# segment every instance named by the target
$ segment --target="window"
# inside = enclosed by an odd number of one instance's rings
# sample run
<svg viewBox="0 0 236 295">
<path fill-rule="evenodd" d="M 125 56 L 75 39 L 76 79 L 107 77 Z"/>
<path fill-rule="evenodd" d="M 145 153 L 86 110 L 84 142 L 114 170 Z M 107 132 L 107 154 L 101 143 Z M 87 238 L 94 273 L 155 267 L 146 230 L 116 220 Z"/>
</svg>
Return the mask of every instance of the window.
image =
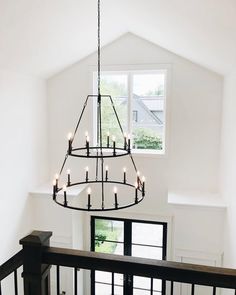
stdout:
<svg viewBox="0 0 236 295">
<path fill-rule="evenodd" d="M 134 256 L 138 257 L 158 259 L 162 260 L 166 259 L 167 239 L 167 224 L 165 223 L 141 221 L 140 220 L 118 219 L 102 217 L 93 217 L 91 219 L 91 251 L 114 254 Z M 130 295 L 149 294 L 152 288 L 152 294 L 157 295 L 165 294 L 165 282 L 157 279 L 153 279 L 135 276 L 125 276 L 121 274 L 100 271 L 96 271 L 91 273 L 91 294 L 98 295 L 102 295 L 115 294 L 120 295 L 128 294 Z"/>
<path fill-rule="evenodd" d="M 166 120 L 165 111 L 166 89 L 166 70 L 160 70 L 156 71 L 137 71 L 123 72 L 119 71 L 113 72 L 101 72 L 101 94 L 106 95 L 108 94 L 112 96 L 124 133 L 131 133 L 132 148 L 136 151 L 155 152 L 164 153 L 165 149 L 165 126 Z M 111 136 L 115 135 L 117 144 L 123 146 L 123 136 L 120 130 L 118 122 L 116 120 L 109 98 L 103 98 L 102 103 L 102 118 L 103 124 L 102 129 L 104 145 L 105 144 L 107 131 Z M 94 93 L 96 90 L 96 75 L 94 75 Z"/>
</svg>

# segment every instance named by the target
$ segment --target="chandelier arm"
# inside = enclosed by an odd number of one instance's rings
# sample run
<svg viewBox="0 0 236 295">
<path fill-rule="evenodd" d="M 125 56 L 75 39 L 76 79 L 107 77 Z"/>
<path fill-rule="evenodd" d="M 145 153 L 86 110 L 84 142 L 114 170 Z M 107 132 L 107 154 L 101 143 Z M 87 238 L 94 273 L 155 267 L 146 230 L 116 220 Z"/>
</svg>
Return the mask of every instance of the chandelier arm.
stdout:
<svg viewBox="0 0 236 295">
<path fill-rule="evenodd" d="M 91 95 L 88 95 L 86 99 L 82 110 L 78 121 L 75 129 L 73 135 L 71 142 L 72 144 L 74 140 L 76 134 L 81 121 L 82 117 L 84 113 L 85 109 L 86 108 L 89 97 L 91 97 Z"/>
<path fill-rule="evenodd" d="M 104 208 L 104 160 L 103 155 L 102 138 L 102 103 L 101 96 L 99 93 L 98 97 L 99 111 L 99 128 L 100 144 L 101 166 L 101 180 L 102 198 L 102 211 Z"/>
<path fill-rule="evenodd" d="M 133 157 L 131 153 L 129 153 L 129 155 L 131 159 L 133 166 L 135 170 L 136 173 L 138 171 L 137 168 L 137 167 L 134 161 Z"/>
<path fill-rule="evenodd" d="M 114 103 L 114 102 L 111 96 L 109 95 L 108 97 L 110 98 L 111 104 L 116 117 L 118 123 L 121 131 L 123 136 L 123 133 L 124 135 L 123 129 L 118 116 Z"/>
<path fill-rule="evenodd" d="M 68 156 L 68 152 L 65 157 L 62 165 L 60 170 L 59 175 L 60 176 L 63 170 L 66 163 Z"/>
<path fill-rule="evenodd" d="M 99 112 L 100 105 L 100 101 L 99 96 L 100 96 L 98 93 L 97 100 L 97 135 L 96 133 L 97 139 L 97 146 L 96 153 L 97 157 L 96 162 L 96 180 L 98 180 L 98 157 L 99 141 L 99 130 L 100 114 L 100 110 Z"/>
</svg>

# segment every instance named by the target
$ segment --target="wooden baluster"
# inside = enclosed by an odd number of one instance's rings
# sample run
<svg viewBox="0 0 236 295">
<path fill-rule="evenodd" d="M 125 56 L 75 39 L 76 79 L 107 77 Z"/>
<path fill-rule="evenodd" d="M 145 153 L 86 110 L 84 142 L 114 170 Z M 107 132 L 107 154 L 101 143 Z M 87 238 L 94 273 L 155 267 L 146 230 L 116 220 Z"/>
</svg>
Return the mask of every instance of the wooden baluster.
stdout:
<svg viewBox="0 0 236 295">
<path fill-rule="evenodd" d="M 15 295 L 18 295 L 18 283 L 17 272 L 17 268 L 14 272 L 14 283 Z"/>
<path fill-rule="evenodd" d="M 60 295 L 60 267 L 58 264 L 56 267 L 56 277 L 57 291 L 57 295 Z"/>
<path fill-rule="evenodd" d="M 112 285 L 111 295 L 112 295 L 116 294 L 114 292 L 114 273 L 112 273 L 112 283 L 111 287 Z"/>
<path fill-rule="evenodd" d="M 74 271 L 74 294 L 77 295 L 78 293 L 77 294 L 78 290 L 78 278 L 77 273 L 77 269 L 75 266 Z"/>
<path fill-rule="evenodd" d="M 214 285 L 213 290 L 213 295 L 216 295 L 216 287 Z"/>
<path fill-rule="evenodd" d="M 192 284 L 191 289 L 191 295 L 194 295 L 195 290 L 195 286 L 196 285 Z"/>
<path fill-rule="evenodd" d="M 174 283 L 175 282 L 171 281 L 171 286 L 170 295 L 173 295 Z"/>
<path fill-rule="evenodd" d="M 150 295 L 153 295 L 153 278 L 151 278 L 150 292 Z"/>
</svg>

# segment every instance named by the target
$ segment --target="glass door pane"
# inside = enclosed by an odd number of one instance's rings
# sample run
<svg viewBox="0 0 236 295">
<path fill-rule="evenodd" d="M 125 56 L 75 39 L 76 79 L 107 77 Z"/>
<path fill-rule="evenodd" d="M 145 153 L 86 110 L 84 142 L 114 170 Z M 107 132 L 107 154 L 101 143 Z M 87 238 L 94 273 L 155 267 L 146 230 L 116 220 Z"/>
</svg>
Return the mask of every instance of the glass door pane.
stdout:
<svg viewBox="0 0 236 295">
<path fill-rule="evenodd" d="M 160 71 L 155 73 L 142 73 L 133 75 L 133 89 L 132 112 L 133 110 L 132 119 L 133 143 L 133 148 L 138 149 L 163 150 L 164 140 L 165 116 L 165 73 Z"/>
<path fill-rule="evenodd" d="M 94 223 L 94 244 L 95 252 L 112 254 L 123 255 L 124 253 L 124 222 L 110 219 L 95 218 Z M 112 291 L 112 282 L 114 279 L 114 288 L 115 294 L 122 294 L 121 289 L 123 293 L 123 275 L 117 274 L 113 274 L 110 272 L 95 271 L 95 294 L 98 295 L 110 295 Z"/>
<path fill-rule="evenodd" d="M 132 256 L 146 258 L 162 260 L 164 258 L 163 251 L 163 240 L 164 234 L 163 236 L 164 229 L 163 224 L 156 224 L 136 222 L 132 222 Z M 144 292 L 150 292 L 151 284 L 151 279 L 149 278 L 134 276 L 134 290 L 135 288 L 134 294 L 147 294 Z M 162 281 L 155 279 L 153 282 L 153 291 L 160 292 L 162 291 Z"/>
</svg>

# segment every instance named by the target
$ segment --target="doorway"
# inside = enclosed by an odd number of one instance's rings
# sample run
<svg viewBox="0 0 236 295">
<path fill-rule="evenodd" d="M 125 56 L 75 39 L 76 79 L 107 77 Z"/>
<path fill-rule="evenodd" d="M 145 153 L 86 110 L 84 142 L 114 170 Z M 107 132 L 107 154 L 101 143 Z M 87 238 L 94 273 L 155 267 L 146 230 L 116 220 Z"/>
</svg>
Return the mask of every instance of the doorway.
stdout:
<svg viewBox="0 0 236 295">
<path fill-rule="evenodd" d="M 103 253 L 123 255 L 155 259 L 162 260 L 166 260 L 167 244 L 167 223 L 163 222 L 156 222 L 139 220 L 114 218 L 91 216 L 91 251 Z M 151 294 L 156 295 L 165 294 L 165 282 L 161 280 L 122 274 L 98 271 L 91 271 L 91 295 L 149 295 Z"/>
</svg>

